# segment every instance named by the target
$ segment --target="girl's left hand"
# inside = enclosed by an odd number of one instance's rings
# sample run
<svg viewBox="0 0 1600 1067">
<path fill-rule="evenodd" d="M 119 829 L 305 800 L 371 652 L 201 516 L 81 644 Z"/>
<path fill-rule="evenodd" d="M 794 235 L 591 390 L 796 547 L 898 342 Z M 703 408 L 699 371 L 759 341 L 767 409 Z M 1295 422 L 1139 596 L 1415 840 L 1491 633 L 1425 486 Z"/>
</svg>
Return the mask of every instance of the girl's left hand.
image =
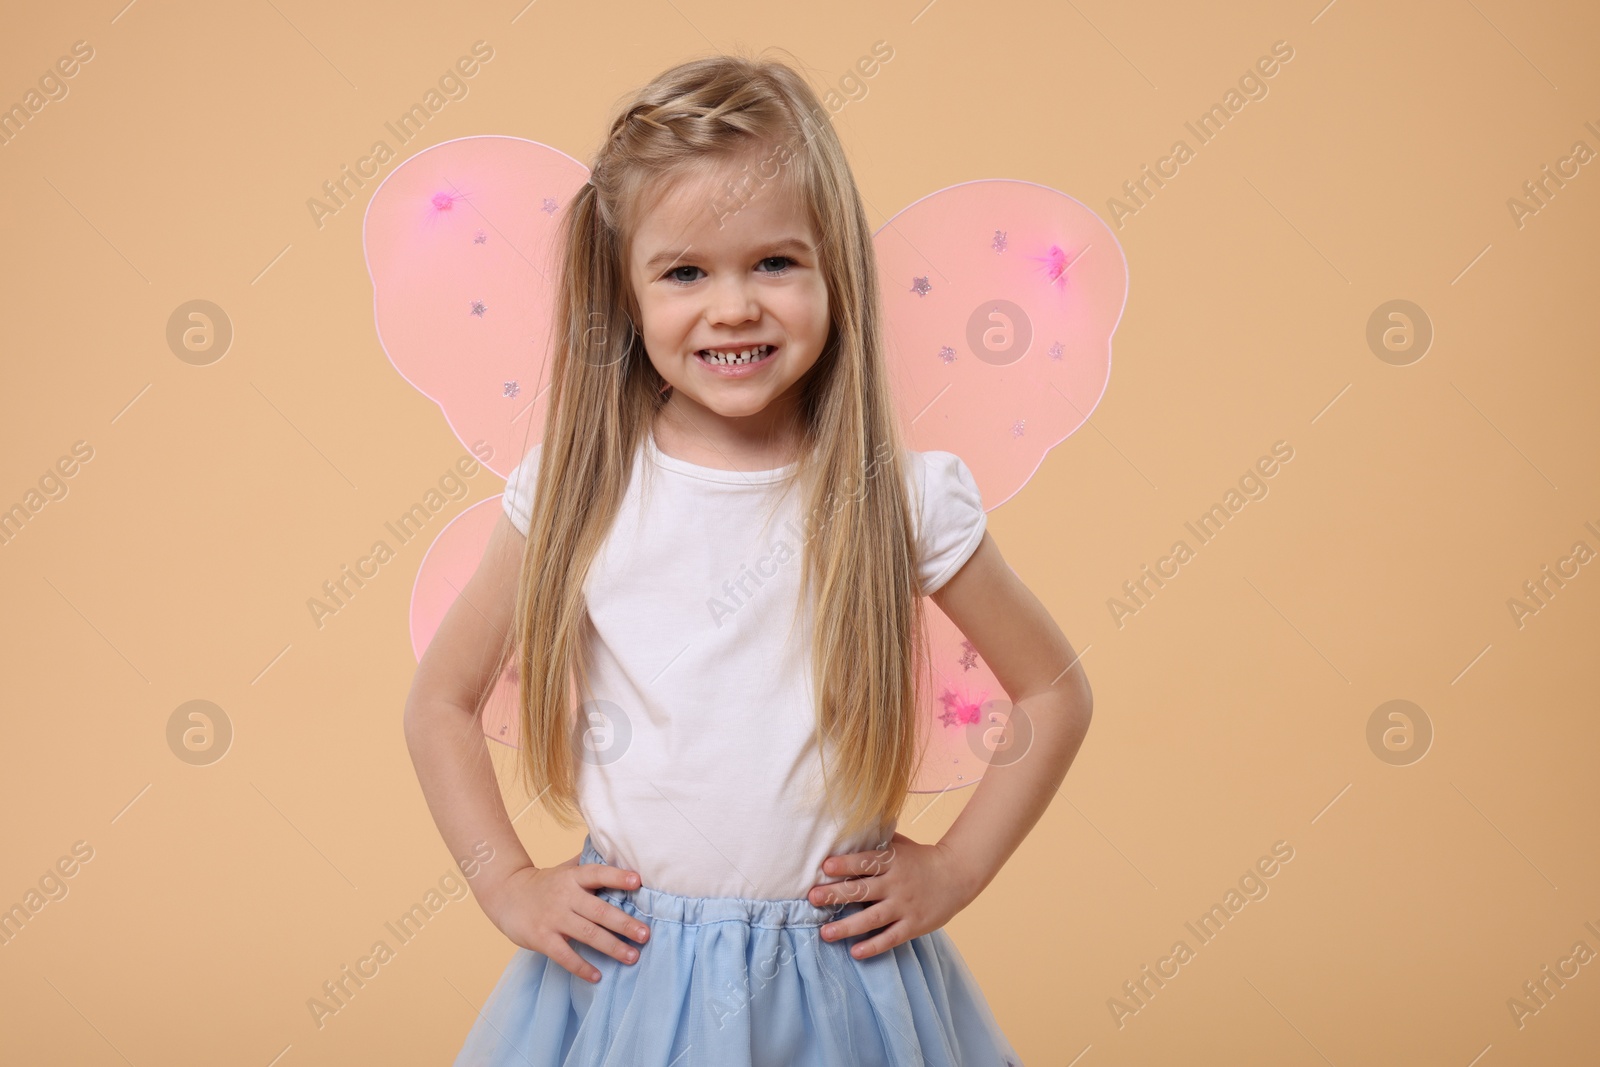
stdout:
<svg viewBox="0 0 1600 1067">
<path fill-rule="evenodd" d="M 879 934 L 852 947 L 851 955 L 863 960 L 944 925 L 976 896 L 965 868 L 947 846 L 921 844 L 895 831 L 885 849 L 827 857 L 823 865 L 823 874 L 851 876 L 844 880 L 815 886 L 807 896 L 813 905 L 824 906 L 860 901 L 878 902 L 821 928 L 822 937 L 829 942 L 884 927 Z"/>
</svg>

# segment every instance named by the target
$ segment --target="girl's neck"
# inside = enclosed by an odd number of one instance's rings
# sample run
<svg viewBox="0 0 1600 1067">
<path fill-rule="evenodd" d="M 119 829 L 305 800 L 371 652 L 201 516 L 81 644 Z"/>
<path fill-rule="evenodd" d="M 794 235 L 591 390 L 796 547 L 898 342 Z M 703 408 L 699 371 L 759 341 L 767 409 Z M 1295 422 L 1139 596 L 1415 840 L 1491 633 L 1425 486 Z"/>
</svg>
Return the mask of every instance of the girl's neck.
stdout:
<svg viewBox="0 0 1600 1067">
<path fill-rule="evenodd" d="M 656 446 L 663 454 L 692 464 L 719 469 L 741 471 L 764 471 L 786 466 L 794 461 L 803 435 L 792 421 L 779 417 L 727 418 L 710 413 L 691 413 L 681 410 L 670 397 L 668 403 L 655 413 L 651 430 Z"/>
</svg>

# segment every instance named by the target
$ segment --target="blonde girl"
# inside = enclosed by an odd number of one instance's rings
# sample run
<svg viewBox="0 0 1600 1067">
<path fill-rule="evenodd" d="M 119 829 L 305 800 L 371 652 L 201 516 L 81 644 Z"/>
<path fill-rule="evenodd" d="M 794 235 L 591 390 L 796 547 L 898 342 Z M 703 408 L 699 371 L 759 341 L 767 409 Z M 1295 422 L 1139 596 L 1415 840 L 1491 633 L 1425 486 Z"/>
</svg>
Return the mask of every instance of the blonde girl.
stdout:
<svg viewBox="0 0 1600 1067">
<path fill-rule="evenodd" d="M 999 555 L 971 471 L 953 453 L 907 451 L 891 400 L 871 230 L 842 147 L 816 94 L 784 63 L 714 55 L 668 69 L 621 108 L 561 221 L 545 433 L 508 478 L 503 512 L 481 562 L 422 657 L 405 712 L 406 738 L 432 815 L 455 856 L 485 856 L 469 880 L 480 906 L 518 949 L 470 1031 L 456 1064 L 660 1067 L 774 1065 L 1018 1065 L 1020 1061 L 943 926 L 985 888 L 1042 814 L 1069 767 L 1091 719 L 1090 686 L 1066 637 Z M 989 664 L 1032 736 L 1026 757 L 990 767 L 950 829 L 934 844 L 917 842 L 894 829 L 919 760 L 919 696 L 930 683 L 922 635 L 922 597 L 931 596 Z M 503 803 L 478 715 L 508 663 L 520 678 L 522 764 L 532 791 L 564 826 L 588 828 L 580 855 L 540 868 L 523 849 Z"/>
</svg>

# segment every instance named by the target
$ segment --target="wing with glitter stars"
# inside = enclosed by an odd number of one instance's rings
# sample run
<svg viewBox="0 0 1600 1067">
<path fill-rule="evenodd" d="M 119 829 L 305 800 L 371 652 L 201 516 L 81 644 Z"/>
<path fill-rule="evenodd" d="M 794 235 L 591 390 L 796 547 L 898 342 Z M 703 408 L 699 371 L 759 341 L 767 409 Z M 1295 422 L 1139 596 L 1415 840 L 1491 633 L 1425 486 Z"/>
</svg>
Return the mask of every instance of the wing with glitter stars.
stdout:
<svg viewBox="0 0 1600 1067">
<path fill-rule="evenodd" d="M 380 343 L 399 374 L 437 404 L 461 444 L 502 478 L 543 435 L 547 379 L 546 346 L 554 288 L 553 257 L 560 212 L 588 179 L 588 168 L 563 152 L 527 139 L 492 135 L 461 138 L 428 148 L 398 164 L 375 190 L 364 221 L 365 255 L 374 290 L 374 312 Z M 410 629 L 414 652 L 420 659 L 444 615 L 476 567 L 502 505 L 498 495 L 470 507 L 438 533 L 420 568 L 411 600 Z M 509 745 L 516 746 L 516 680 L 513 664 L 492 691 L 483 715 L 485 733 Z"/>
<path fill-rule="evenodd" d="M 932 193 L 891 217 L 875 235 L 892 381 L 909 448 L 953 452 L 969 466 L 988 511 L 1014 497 L 1039 469 L 1046 453 L 1084 424 L 1108 387 L 1112 338 L 1125 304 L 1129 277 L 1120 243 L 1098 215 L 1071 196 L 1036 183 L 998 179 L 967 182 Z M 974 784 L 992 761 L 1018 759 L 1032 738 L 1023 721 L 1011 732 L 1000 728 L 1013 715 L 1003 688 L 953 623 L 928 599 L 927 616 L 935 686 L 923 709 L 927 741 L 915 790 L 935 793 Z"/>
</svg>

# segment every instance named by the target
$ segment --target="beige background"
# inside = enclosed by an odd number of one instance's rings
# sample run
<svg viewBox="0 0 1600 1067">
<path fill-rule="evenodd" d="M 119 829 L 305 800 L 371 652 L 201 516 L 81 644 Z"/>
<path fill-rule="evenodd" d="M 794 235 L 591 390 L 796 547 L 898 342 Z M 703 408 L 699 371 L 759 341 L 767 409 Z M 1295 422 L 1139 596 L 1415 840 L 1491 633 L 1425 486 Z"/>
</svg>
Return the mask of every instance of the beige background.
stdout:
<svg viewBox="0 0 1600 1067">
<path fill-rule="evenodd" d="M 1600 953 L 1596 692 L 1600 564 L 1589 562 L 1519 628 L 1507 602 L 1580 542 L 1600 550 L 1594 307 L 1600 162 L 1590 162 L 1519 228 L 1506 202 L 1581 141 L 1600 151 L 1596 9 L 1579 3 L 1034 3 L 725 4 L 694 0 L 616 5 L 131 4 L 13 10 L 0 41 L 0 105 L 18 101 L 81 39 L 95 54 L 0 152 L 5 374 L 0 507 L 18 503 L 79 440 L 94 456 L 0 553 L 6 671 L 0 904 L 18 902 L 78 840 L 94 854 L 0 954 L 0 1062 L 102 1065 L 447 1063 L 512 951 L 470 900 L 450 903 L 320 1030 L 305 1005 L 451 867 L 406 757 L 399 717 L 414 668 L 405 615 L 422 544 L 411 544 L 320 630 L 305 604 L 463 453 L 435 406 L 398 376 L 377 344 L 360 238 L 368 188 L 317 227 L 306 202 L 382 137 L 400 152 L 480 132 L 527 136 L 587 160 L 613 101 L 669 64 L 712 50 L 786 48 L 826 87 L 884 39 L 895 55 L 836 118 L 877 223 L 928 192 L 980 177 L 1024 178 L 1068 192 L 1111 219 L 1106 201 L 1184 136 L 1196 156 L 1119 230 L 1132 277 L 1108 390 L 1090 425 L 1053 451 L 1027 490 L 989 516 L 999 545 L 1081 651 L 1098 700 L 1093 728 L 1060 797 L 991 887 L 949 926 L 1027 1064 L 1580 1064 L 1600 1057 L 1600 962 L 1590 962 L 1519 1028 L 1506 1003 L 1581 942 Z M 1295 458 L 1137 614 L 1117 625 L 1108 604 L 1281 439 Z M 226 358 L 203 368 L 176 359 L 164 336 L 172 310 L 194 298 L 218 303 L 236 330 Z M 190 767 L 168 750 L 168 717 L 195 698 L 216 702 L 236 732 L 221 762 Z M 1368 317 L 1392 298 L 1420 304 L 1436 333 L 1423 359 L 1395 367 L 1367 347 Z M 1367 720 L 1390 699 L 1414 701 L 1436 733 L 1425 759 L 1395 767 L 1368 747 Z M 409 146 L 384 129 L 480 39 L 495 55 Z M 1279 40 L 1295 55 L 1207 146 L 1183 130 Z M 1185 931 L 1279 840 L 1295 855 L 1209 945 Z M 1119 1028 L 1107 1003 L 1182 937 L 1195 957 Z M 571 856 L 579 842 L 530 809 L 516 823 L 539 863 Z M 955 794 L 901 820 L 915 837 L 934 840 L 965 799 Z M 500 492 L 493 474 L 473 480 L 471 501 Z"/>
</svg>

